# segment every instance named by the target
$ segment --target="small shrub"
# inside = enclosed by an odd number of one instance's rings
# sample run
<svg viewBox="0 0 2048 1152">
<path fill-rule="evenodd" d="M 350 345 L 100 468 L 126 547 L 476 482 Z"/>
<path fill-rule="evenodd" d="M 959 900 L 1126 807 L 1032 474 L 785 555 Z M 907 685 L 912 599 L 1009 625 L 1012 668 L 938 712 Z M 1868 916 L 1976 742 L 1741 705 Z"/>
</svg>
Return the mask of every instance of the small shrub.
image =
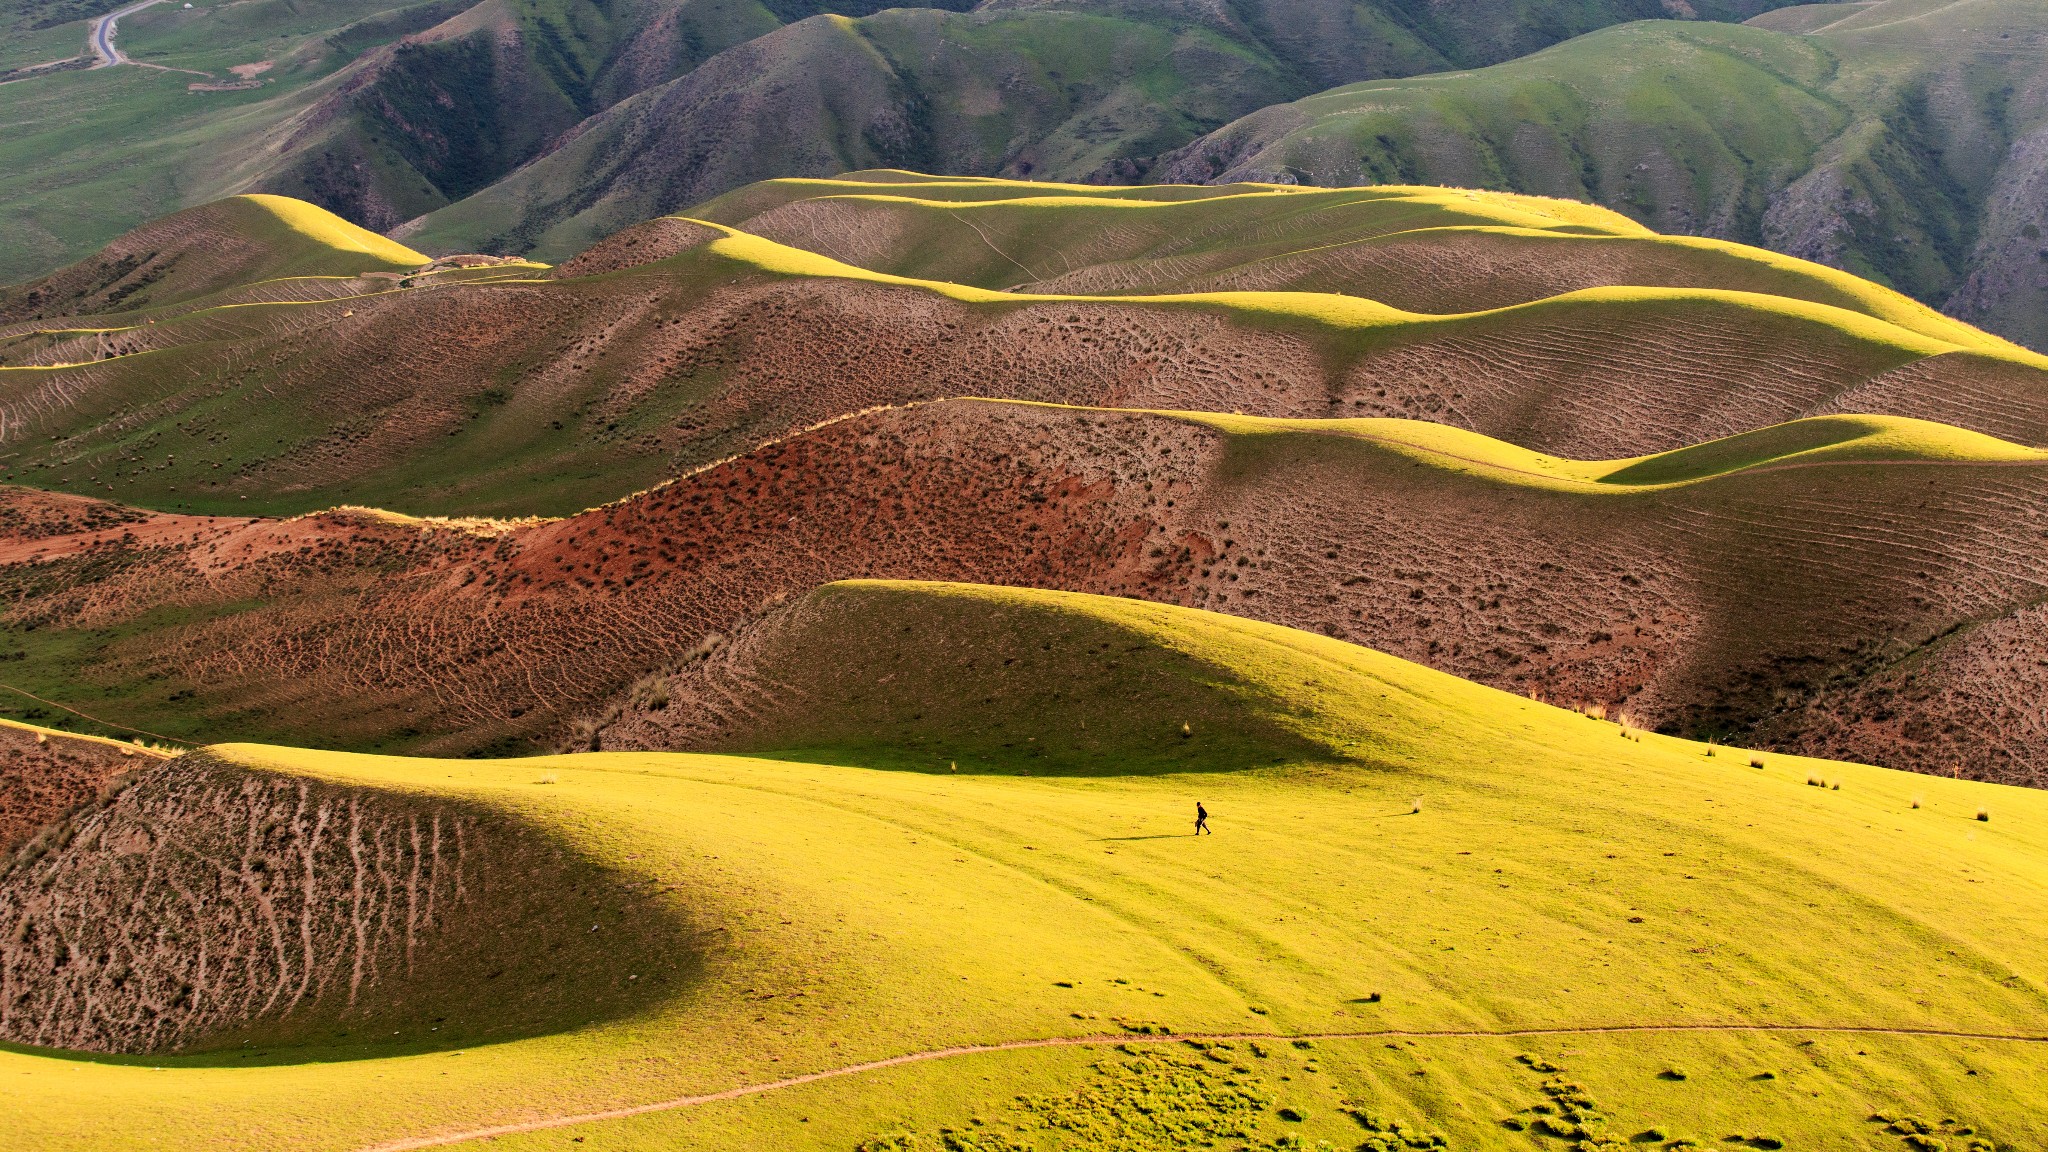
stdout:
<svg viewBox="0 0 2048 1152">
<path fill-rule="evenodd" d="M 1920 809 L 1923 805 L 1923 797 L 1915 795 L 1909 802 L 1912 809 Z"/>
<path fill-rule="evenodd" d="M 1292 1041 L 1292 1046 L 1297 1049 L 1304 1050 L 1312 1049 L 1314 1045 L 1312 1041 L 1305 1039 L 1296 1039 Z"/>
<path fill-rule="evenodd" d="M 1834 780 L 1829 782 L 1829 788 L 1837 791 L 1841 789 L 1841 782 L 1838 780 Z"/>
<path fill-rule="evenodd" d="M 1277 1114 L 1280 1119 L 1295 1123 L 1305 1122 L 1308 1118 L 1308 1114 L 1305 1109 L 1301 1109 L 1293 1106 L 1285 1106 L 1277 1110 Z"/>
<path fill-rule="evenodd" d="M 1749 766 L 1758 769 L 1762 769 L 1766 766 L 1764 759 L 1760 757 L 1752 756 L 1749 761 Z"/>
<path fill-rule="evenodd" d="M 1981 822 L 1987 822 L 1991 819 L 1987 808 L 1981 807 L 1977 809 L 1975 819 Z"/>
<path fill-rule="evenodd" d="M 538 778 L 535 783 L 543 785 L 551 785 L 557 783 L 558 779 L 556 775 L 552 773 L 547 773 Z"/>
<path fill-rule="evenodd" d="M 1658 1078 L 1673 1082 L 1686 1081 L 1689 1077 L 1685 1071 L 1675 1068 L 1669 1068 L 1658 1074 Z"/>
<path fill-rule="evenodd" d="M 1411 814 L 1419 814 L 1423 808 L 1423 800 L 1420 796 L 1412 799 L 1411 808 Z"/>
<path fill-rule="evenodd" d="M 1782 1140 L 1773 1136 L 1759 1134 L 1751 1137 L 1748 1142 L 1752 1147 L 1770 1150 L 1782 1149 L 1785 1145 Z"/>
</svg>

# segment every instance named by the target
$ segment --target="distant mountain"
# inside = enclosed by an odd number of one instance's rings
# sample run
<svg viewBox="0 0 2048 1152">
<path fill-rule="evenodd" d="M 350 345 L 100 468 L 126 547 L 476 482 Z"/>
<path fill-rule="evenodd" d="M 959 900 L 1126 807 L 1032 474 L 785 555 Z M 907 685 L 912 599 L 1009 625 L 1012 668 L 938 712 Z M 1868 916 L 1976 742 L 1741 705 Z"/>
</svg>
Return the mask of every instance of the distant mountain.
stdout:
<svg viewBox="0 0 2048 1152">
<path fill-rule="evenodd" d="M 898 8 L 857 19 L 821 15 L 720 52 L 683 76 L 590 118 L 565 145 L 475 196 L 397 234 L 428 251 L 514 251 L 558 260 L 619 229 L 760 179 L 886 167 L 1044 179 L 1128 182 L 1143 172 L 1142 159 L 1172 149 L 1234 117 L 1338 83 L 1490 64 L 1617 21 L 1667 15 L 1674 6 L 1659 0 L 1480 0 L 1452 5 L 1396 0 L 986 0 L 969 12 Z M 1775 6 L 1772 0 L 1716 0 L 1677 8 L 1708 18 L 1739 18 Z"/>
<path fill-rule="evenodd" d="M 1609 29 L 1522 59 L 1478 71 L 1353 85 L 1254 113 L 1165 157 L 1146 174 L 1154 182 L 1262 181 L 1327 185 L 1420 182 L 1515 190 L 1598 201 L 1667 232 L 1692 232 L 1755 243 L 1857 272 L 2015 340 L 2048 345 L 2048 9 L 2033 0 L 1880 0 L 1779 10 L 1737 27 L 1658 22 Z"/>
<path fill-rule="evenodd" d="M 309 200 L 372 228 L 386 230 L 480 190 L 552 147 L 586 119 L 637 93 L 685 74 L 720 52 L 798 20 L 825 13 L 859 15 L 882 7 L 881 0 L 513 0 L 488 0 L 468 6 L 445 2 L 423 8 L 447 18 L 378 50 L 297 123 L 281 145 L 285 157 L 256 186 Z M 964 7 L 972 0 L 930 0 L 938 7 Z"/>
</svg>

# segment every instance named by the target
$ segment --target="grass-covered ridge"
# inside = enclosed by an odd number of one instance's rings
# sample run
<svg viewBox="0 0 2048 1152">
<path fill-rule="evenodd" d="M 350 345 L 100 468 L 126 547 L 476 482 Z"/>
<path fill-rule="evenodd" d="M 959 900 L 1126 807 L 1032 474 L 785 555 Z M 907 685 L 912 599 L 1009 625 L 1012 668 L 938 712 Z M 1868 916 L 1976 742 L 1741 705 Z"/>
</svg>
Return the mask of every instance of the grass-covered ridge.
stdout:
<svg viewBox="0 0 2048 1152">
<path fill-rule="evenodd" d="M 1661 453 L 1615 460 L 1574 460 L 1544 454 L 1455 427 L 1422 421 L 1371 419 L 1297 421 L 1202 413 L 1175 413 L 1248 440 L 1290 435 L 1356 438 L 1439 467 L 1511 485 L 1535 485 L 1586 494 L 1644 492 L 1735 477 L 1751 471 L 1787 467 L 1883 463 L 2048 464 L 2048 450 L 2027 447 L 1956 427 L 1908 418 L 1864 415 L 1811 417 Z"/>
<path fill-rule="evenodd" d="M 774 180 L 739 189 L 691 210 L 692 215 L 843 259 L 874 271 L 1028 291 L 1036 285 L 1152 284 L 1166 290 L 1195 283 L 1267 280 L 1297 288 L 1376 297 L 1423 287 L 1343 263 L 1344 249 L 1365 253 L 1410 241 L 1455 252 L 1461 244 L 1507 257 L 1521 253 L 1565 268 L 1588 260 L 1622 262 L 1643 286 L 1711 287 L 1792 297 L 1862 312 L 1937 338 L 1967 342 L 1983 339 L 1978 331 L 1892 289 L 1822 264 L 1711 237 L 1660 234 L 1614 210 L 1579 200 L 1474 189 L 1377 184 L 1344 189 L 1244 184 L 1110 188 L 987 179 L 941 181 L 911 173 L 857 173 L 829 180 Z M 1495 275 L 1511 285 L 1515 278 L 1495 260 Z M 1411 269 L 1410 280 L 1445 273 Z"/>
<path fill-rule="evenodd" d="M 1452 183 L 1583 198 L 1612 207 L 1659 230 L 1719 236 L 1825 261 L 2033 347 L 2043 347 L 2038 213 L 2002 207 L 2031 170 L 2022 144 L 2041 128 L 2041 109 L 2009 97 L 2040 83 L 2041 9 L 2027 0 L 1883 0 L 1859 7 L 1806 7 L 1759 16 L 1747 27 L 1648 20 L 1610 28 L 1490 68 L 1345 86 L 1251 114 L 1164 159 L 1148 178 L 1163 181 L 1287 180 L 1332 186 L 1386 181 Z"/>
<path fill-rule="evenodd" d="M 0 297 L 11 322 L 0 336 L 0 413 L 23 438 L 4 478 L 170 510 L 290 515 L 345 503 L 440 515 L 567 515 L 863 407 L 964 395 L 1301 417 L 1353 415 L 1437 419 L 1562 456 L 1628 456 L 1846 406 L 1934 418 L 2026 443 L 2048 442 L 2028 400 L 2048 360 L 1868 282 L 1820 266 L 1722 242 L 1658 236 L 1604 209 L 1559 200 L 1452 189 L 1099 188 L 887 172 L 829 181 L 779 181 L 743 190 L 705 209 L 730 220 L 660 217 L 555 270 L 529 262 L 408 265 L 413 253 L 294 200 L 238 197 L 151 223 L 91 260 Z M 1857 394 L 1892 373 L 1927 379 L 1875 399 Z"/>
<path fill-rule="evenodd" d="M 213 301 L 269 296 L 274 282 L 301 279 L 346 279 L 411 270 L 430 263 L 430 258 L 307 202 L 283 196 L 250 194 L 230 197 L 168 215 L 129 232 L 93 256 L 30 283 L 0 289 L 0 318 L 17 321 L 10 336 L 55 339 L 80 333 L 54 330 L 39 334 L 18 321 L 115 313 L 94 331 L 116 332 L 155 321 L 146 313 L 178 305 L 199 306 Z"/>
<path fill-rule="evenodd" d="M 231 215 L 221 223 L 254 242 L 269 245 L 274 253 L 270 261 L 252 271 L 262 279 L 295 276 L 351 275 L 370 270 L 407 270 L 430 262 L 430 257 L 350 222 L 318 206 L 291 197 L 263 194 L 245 194 L 220 202 Z"/>
<path fill-rule="evenodd" d="M 878 272 L 716 224 L 727 234 L 705 246 L 710 253 L 741 265 L 776 275 L 849 279 L 924 289 L 966 303 L 994 305 L 1052 300 L 1082 300 L 1152 306 L 1216 308 L 1250 318 L 1299 323 L 1349 335 L 1375 333 L 1426 336 L 1431 326 L 1485 326 L 1524 319 L 1548 319 L 1541 314 L 1577 312 L 1576 322 L 1593 326 L 1628 325 L 1631 312 L 1653 314 L 1669 310 L 1731 311 L 1818 331 L 1831 329 L 1850 341 L 1894 352 L 1902 362 L 1952 351 L 1978 352 L 2034 367 L 2048 367 L 2048 358 L 1976 329 L 1928 314 L 1911 328 L 1841 307 L 1788 297 L 1711 288 L 1601 287 L 1473 313 L 1438 315 L 1412 313 L 1361 297 L 1329 293 L 1234 291 L 1129 296 L 1005 291 Z M 1920 330 L 1921 324 L 1954 339 L 1937 338 Z"/>
<path fill-rule="evenodd" d="M 490 808 L 530 825 L 616 876 L 648 915 L 682 916 L 709 941 L 700 970 L 633 1017 L 567 1032 L 437 1051 L 420 1019 L 335 1061 L 259 1043 L 249 1053 L 107 1061 L 12 1049 L 0 1054 L 0 1073 L 18 1107 L 0 1147 L 113 1150 L 162 1143 L 225 1148 L 381 1148 L 416 1136 L 567 1119 L 958 1045 L 1110 1035 L 1088 1046 L 949 1056 L 731 1100 L 500 1135 L 494 1147 L 768 1146 L 839 1151 L 900 1132 L 910 1148 L 950 1127 L 1001 1148 L 1072 1149 L 1075 1131 L 1128 1123 L 1146 1090 L 1182 1101 L 1177 1123 L 1235 1125 L 1255 1148 L 1292 1136 L 1350 1146 L 1395 1122 L 1459 1148 L 1524 1148 L 1540 1117 L 1606 1139 L 1861 1147 L 1910 1116 L 1952 1146 L 2028 1147 L 2044 1138 L 2035 1045 L 2045 1006 L 2039 927 L 2048 899 L 2048 802 L 2039 793 L 1796 758 L 1764 757 L 1646 734 L 1470 684 L 1328 639 L 1185 610 L 1016 590 L 893 584 L 837 586 L 827 596 L 869 598 L 915 629 L 993 612 L 1069 661 L 1112 632 L 1196 657 L 1262 693 L 1330 751 L 1251 766 L 1233 754 L 1168 775 L 1045 776 L 1024 748 L 998 773 L 888 771 L 735 756 L 611 753 L 517 761 L 440 761 L 234 745 L 213 754 L 258 773 Z M 625 942 L 585 975 L 636 984 L 661 971 Z M 1182 1045 L 1160 1031 L 1238 1034 L 1221 1048 Z M 1217 835 L 1188 836 L 1194 800 L 1207 803 Z M 517 931 L 478 942 L 478 956 L 523 945 Z M 1137 1131 L 1131 1147 L 1177 1147 L 1159 1131 Z M 588 910 L 609 939 L 621 908 Z M 562 921 L 586 933 L 585 908 L 563 905 Z M 957 628 L 948 656 L 968 655 L 974 636 Z M 818 658 L 847 656 L 820 632 Z"/>
</svg>

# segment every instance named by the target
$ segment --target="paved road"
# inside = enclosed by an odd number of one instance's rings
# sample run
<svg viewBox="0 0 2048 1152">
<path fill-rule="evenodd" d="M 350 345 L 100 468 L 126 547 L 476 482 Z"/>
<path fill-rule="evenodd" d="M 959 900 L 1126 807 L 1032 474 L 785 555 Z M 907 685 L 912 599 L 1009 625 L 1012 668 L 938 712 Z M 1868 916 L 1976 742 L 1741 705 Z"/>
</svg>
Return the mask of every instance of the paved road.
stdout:
<svg viewBox="0 0 2048 1152">
<path fill-rule="evenodd" d="M 121 17 L 160 3 L 165 0 L 139 0 L 139 2 L 127 5 L 98 19 L 91 28 L 88 39 L 89 49 L 97 58 L 96 68 L 131 62 L 115 45 L 116 25 Z"/>
</svg>

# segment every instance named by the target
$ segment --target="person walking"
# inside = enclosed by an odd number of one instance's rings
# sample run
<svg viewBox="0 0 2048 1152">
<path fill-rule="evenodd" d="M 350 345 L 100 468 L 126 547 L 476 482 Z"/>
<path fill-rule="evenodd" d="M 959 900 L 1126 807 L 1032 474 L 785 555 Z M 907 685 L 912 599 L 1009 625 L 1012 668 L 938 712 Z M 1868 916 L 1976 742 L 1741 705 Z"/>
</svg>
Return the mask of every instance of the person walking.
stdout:
<svg viewBox="0 0 2048 1152">
<path fill-rule="evenodd" d="M 1202 803 L 1198 801 L 1196 808 L 1195 835 L 1200 835 L 1205 833 L 1213 835 L 1213 831 L 1208 826 L 1207 821 L 1208 813 Z"/>
</svg>

